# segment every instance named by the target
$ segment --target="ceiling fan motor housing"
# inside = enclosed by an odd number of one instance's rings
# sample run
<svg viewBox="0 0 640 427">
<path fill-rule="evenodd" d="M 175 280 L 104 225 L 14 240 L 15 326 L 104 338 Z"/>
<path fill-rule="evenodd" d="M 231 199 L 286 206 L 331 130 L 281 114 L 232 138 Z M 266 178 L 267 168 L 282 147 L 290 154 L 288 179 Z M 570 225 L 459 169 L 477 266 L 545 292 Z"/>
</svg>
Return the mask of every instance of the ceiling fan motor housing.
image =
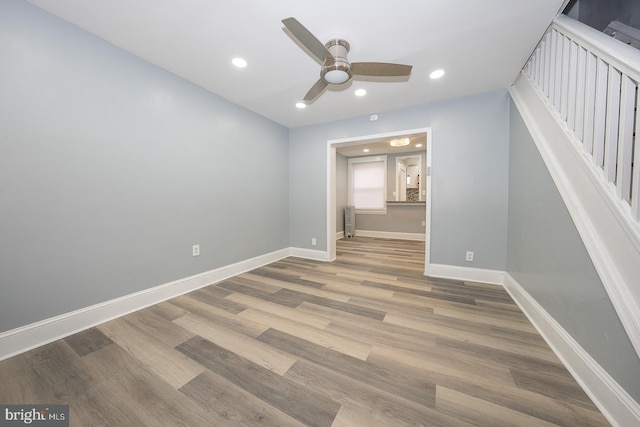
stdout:
<svg viewBox="0 0 640 427">
<path fill-rule="evenodd" d="M 349 52 L 350 46 L 348 42 L 342 39 L 332 39 L 324 45 L 333 56 L 333 58 L 327 58 L 321 69 L 321 78 L 329 84 L 342 84 L 348 82 L 352 77 L 351 65 L 347 59 L 347 53 Z"/>
</svg>

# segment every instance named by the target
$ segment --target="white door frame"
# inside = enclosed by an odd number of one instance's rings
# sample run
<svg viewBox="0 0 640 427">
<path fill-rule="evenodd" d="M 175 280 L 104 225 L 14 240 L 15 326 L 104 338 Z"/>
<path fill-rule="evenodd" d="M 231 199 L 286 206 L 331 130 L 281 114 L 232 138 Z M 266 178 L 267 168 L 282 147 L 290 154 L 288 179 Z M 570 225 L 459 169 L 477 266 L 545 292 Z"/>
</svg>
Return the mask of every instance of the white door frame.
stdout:
<svg viewBox="0 0 640 427">
<path fill-rule="evenodd" d="M 426 134 L 425 154 L 426 168 L 426 180 L 421 190 L 426 190 L 425 217 L 425 273 L 429 271 L 430 263 L 431 221 L 431 177 L 432 154 L 433 142 L 432 131 L 430 127 L 406 130 L 387 133 L 369 135 L 347 138 L 327 140 L 327 210 L 326 214 L 327 222 L 327 261 L 333 261 L 336 257 L 336 147 L 347 145 L 361 145 L 372 139 L 397 137 L 409 134 L 422 133 Z"/>
</svg>

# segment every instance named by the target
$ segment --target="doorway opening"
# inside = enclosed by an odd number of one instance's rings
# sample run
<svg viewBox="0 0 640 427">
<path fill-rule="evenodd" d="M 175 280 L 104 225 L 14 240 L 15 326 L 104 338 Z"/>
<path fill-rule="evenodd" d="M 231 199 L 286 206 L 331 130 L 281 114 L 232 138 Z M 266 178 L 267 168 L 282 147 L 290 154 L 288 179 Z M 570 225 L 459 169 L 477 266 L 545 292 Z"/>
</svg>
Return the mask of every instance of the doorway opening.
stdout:
<svg viewBox="0 0 640 427">
<path fill-rule="evenodd" d="M 430 260 L 431 218 L 431 172 L 433 140 L 430 128 L 421 128 L 378 134 L 366 135 L 348 138 L 327 140 L 327 210 L 326 214 L 327 222 L 327 257 L 330 262 L 336 259 L 336 242 L 337 238 L 336 227 L 338 217 L 336 195 L 337 181 L 336 177 L 337 149 L 346 147 L 362 150 L 363 145 L 379 147 L 376 149 L 383 150 L 383 142 L 392 139 L 407 138 L 421 136 L 425 141 L 422 151 L 426 173 L 420 183 L 421 192 L 424 192 L 425 208 L 425 272 L 429 270 Z M 381 154 L 380 150 L 362 154 Z"/>
</svg>

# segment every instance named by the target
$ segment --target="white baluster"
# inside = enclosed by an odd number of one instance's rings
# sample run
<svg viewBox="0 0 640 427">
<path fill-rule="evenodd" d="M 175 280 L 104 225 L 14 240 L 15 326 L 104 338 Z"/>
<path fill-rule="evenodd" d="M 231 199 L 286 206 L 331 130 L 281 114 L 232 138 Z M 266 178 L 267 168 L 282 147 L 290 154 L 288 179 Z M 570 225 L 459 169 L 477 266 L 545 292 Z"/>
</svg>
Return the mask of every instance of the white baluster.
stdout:
<svg viewBox="0 0 640 427">
<path fill-rule="evenodd" d="M 578 46 L 576 77 L 577 81 L 576 86 L 575 123 L 575 130 L 577 139 L 582 142 L 584 137 L 584 120 L 585 98 L 586 86 L 585 88 L 586 78 L 586 57 L 587 53 L 586 50 Z"/>
<path fill-rule="evenodd" d="M 606 115 L 606 121 L 604 163 L 604 168 L 605 176 L 608 182 L 615 182 L 617 175 L 616 164 L 617 166 L 619 120 L 620 107 L 621 73 L 609 64 L 608 75 L 607 100 Z"/>
<path fill-rule="evenodd" d="M 575 132 L 575 112 L 577 100 L 577 79 L 578 47 L 576 43 L 570 41 L 569 56 L 568 82 L 567 93 L 567 109 L 566 118 L 569 129 Z"/>
<path fill-rule="evenodd" d="M 545 48 L 543 44 L 538 51 L 537 62 L 537 66 L 539 77 L 539 84 L 538 89 L 542 92 L 545 84 Z"/>
<path fill-rule="evenodd" d="M 550 73 L 549 69 L 550 65 L 550 53 L 551 33 L 552 32 L 548 31 L 543 39 L 543 48 L 542 55 L 541 66 L 543 85 L 543 91 L 548 98 L 550 79 L 549 75 Z"/>
<path fill-rule="evenodd" d="M 597 63 L 597 58 L 590 52 L 586 52 L 587 59 L 586 64 L 585 102 L 584 127 L 584 148 L 587 153 L 592 154 L 593 150 L 594 127 L 595 111 L 596 87 Z"/>
<path fill-rule="evenodd" d="M 548 65 L 546 65 L 549 74 L 548 77 L 549 84 L 545 89 L 545 93 L 549 100 L 552 101 L 555 88 L 555 74 L 556 52 L 557 42 L 556 44 L 557 30 L 552 30 L 550 34 L 549 45 L 549 60 Z"/>
<path fill-rule="evenodd" d="M 554 79 L 555 81 L 552 102 L 555 107 L 557 111 L 560 111 L 560 100 L 562 84 L 562 78 L 563 56 L 563 37 L 561 33 L 557 32 L 556 43 L 556 53 L 555 68 L 554 72 L 555 76 Z"/>
<path fill-rule="evenodd" d="M 532 59 L 534 72 L 533 71 L 534 80 L 538 88 L 539 89 L 540 89 L 541 81 L 539 67 L 539 63 L 540 49 L 536 49 L 536 51 Z"/>
<path fill-rule="evenodd" d="M 597 61 L 596 88 L 594 126 L 593 145 L 593 161 L 600 168 L 604 168 L 604 152 L 606 121 L 607 91 L 608 65 L 598 57 Z"/>
<path fill-rule="evenodd" d="M 637 84 L 626 75 L 622 75 L 621 86 L 620 115 L 620 124 L 618 153 L 617 168 L 616 189 L 618 198 L 630 203 L 631 195 L 631 183 L 633 154 L 634 128 L 634 124 Z"/>
<path fill-rule="evenodd" d="M 568 117 L 568 107 L 569 85 L 569 75 L 571 59 L 571 42 L 569 38 L 563 35 L 562 40 L 562 50 L 563 54 L 562 58 L 561 81 L 560 91 L 559 108 L 560 115 L 563 121 L 567 121 Z M 575 72 L 573 74 L 575 77 Z"/>
<path fill-rule="evenodd" d="M 635 132 L 635 140 L 633 157 L 635 161 L 632 172 L 631 194 L 630 198 L 631 198 L 632 215 L 635 220 L 640 220 L 640 97 L 636 96 L 636 109 Z"/>
</svg>

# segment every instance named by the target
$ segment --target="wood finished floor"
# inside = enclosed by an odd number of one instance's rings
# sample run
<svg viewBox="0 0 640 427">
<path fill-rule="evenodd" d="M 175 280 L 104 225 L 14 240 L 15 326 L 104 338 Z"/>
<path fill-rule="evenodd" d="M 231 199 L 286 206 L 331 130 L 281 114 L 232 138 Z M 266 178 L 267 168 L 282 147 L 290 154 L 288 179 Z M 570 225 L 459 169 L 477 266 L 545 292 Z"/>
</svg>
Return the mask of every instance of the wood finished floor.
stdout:
<svg viewBox="0 0 640 427">
<path fill-rule="evenodd" d="M 69 403 L 72 426 L 106 425 L 111 426 L 368 426 L 600 426 L 609 425 L 503 289 L 492 285 L 427 278 L 423 276 L 424 243 L 355 237 L 337 242 L 337 261 L 330 263 L 288 258 L 104 324 L 15 357 L 0 362 L 0 403 Z"/>
</svg>

